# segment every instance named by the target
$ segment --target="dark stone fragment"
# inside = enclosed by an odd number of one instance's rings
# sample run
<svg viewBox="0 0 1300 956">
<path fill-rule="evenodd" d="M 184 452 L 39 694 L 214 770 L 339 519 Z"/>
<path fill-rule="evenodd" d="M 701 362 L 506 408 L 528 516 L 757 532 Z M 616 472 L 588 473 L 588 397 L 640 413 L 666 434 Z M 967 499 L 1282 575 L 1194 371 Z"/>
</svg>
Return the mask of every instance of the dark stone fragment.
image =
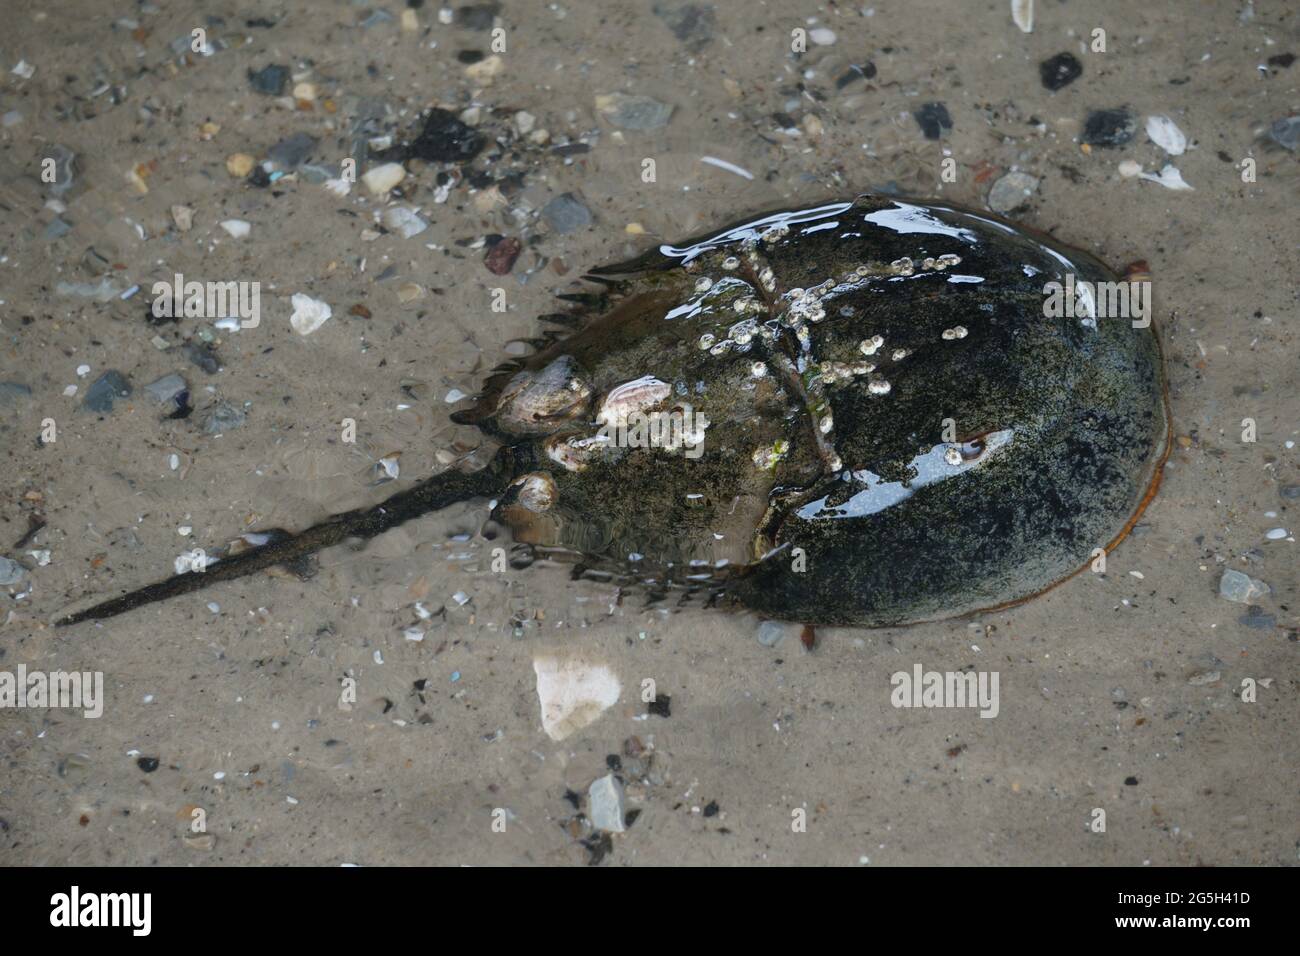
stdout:
<svg viewBox="0 0 1300 956">
<path fill-rule="evenodd" d="M 678 7 L 673 7 L 666 4 L 656 4 L 653 8 L 654 14 L 660 18 L 678 40 L 684 44 L 689 51 L 697 52 L 712 41 L 716 24 L 715 8 L 711 5 L 687 3 Z"/>
<path fill-rule="evenodd" d="M 1249 607 L 1247 612 L 1238 618 L 1239 623 L 1249 628 L 1271 630 L 1276 626 L 1276 616 L 1265 612 L 1259 607 Z"/>
<path fill-rule="evenodd" d="M 1292 484 L 1279 487 L 1279 492 L 1282 497 L 1289 500 L 1293 500 L 1300 499 L 1300 484 Z"/>
<path fill-rule="evenodd" d="M 1095 111 L 1086 118 L 1082 139 L 1083 143 L 1104 148 L 1113 148 L 1127 144 L 1133 139 L 1137 126 L 1134 116 L 1126 109 L 1110 109 Z"/>
<path fill-rule="evenodd" d="M 1039 68 L 1041 81 L 1044 87 L 1052 91 L 1057 91 L 1070 84 L 1082 74 L 1082 64 L 1074 55 L 1068 52 L 1063 52 L 1041 62 Z"/>
<path fill-rule="evenodd" d="M 862 79 L 873 79 L 877 74 L 877 69 L 873 62 L 867 61 L 861 65 L 853 64 L 836 80 L 836 88 L 841 90 L 855 81 Z"/>
<path fill-rule="evenodd" d="M 83 402 L 83 407 L 90 411 L 103 413 L 112 411 L 115 399 L 129 396 L 133 390 L 126 378 L 117 370 L 109 370 L 102 374 L 88 389 Z"/>
<path fill-rule="evenodd" d="M 485 59 L 485 54 L 479 50 L 459 50 L 456 57 L 461 64 L 471 65 L 480 62 Z"/>
<path fill-rule="evenodd" d="M 952 129 L 953 125 L 950 115 L 944 104 L 937 102 L 925 103 L 917 110 L 913 114 L 925 137 L 930 140 L 937 140 L 947 131 Z"/>
<path fill-rule="evenodd" d="M 650 702 L 647 707 L 648 713 L 666 718 L 671 717 L 671 696 L 662 694 L 657 696 L 655 700 Z"/>
<path fill-rule="evenodd" d="M 268 154 L 268 158 L 273 162 L 278 169 L 289 171 L 297 168 L 311 156 L 318 142 L 317 138 L 306 133 L 298 132 L 282 140 L 272 147 Z"/>
<path fill-rule="evenodd" d="M 609 834 L 603 833 L 598 836 L 592 837 L 582 841 L 582 845 L 586 848 L 589 854 L 588 865 L 598 865 L 609 854 L 613 852 L 613 841 Z"/>
<path fill-rule="evenodd" d="M 444 162 L 463 163 L 473 159 L 484 147 L 486 139 L 483 135 L 460 121 L 454 114 L 444 109 L 434 108 L 427 114 L 421 135 L 409 146 L 409 155 L 430 162 Z"/>
<path fill-rule="evenodd" d="M 704 817 L 708 818 L 718 815 L 720 808 L 716 801 L 711 800 L 703 809 L 702 813 Z"/>
<path fill-rule="evenodd" d="M 137 759 L 137 765 L 144 773 L 151 773 L 157 770 L 160 763 L 159 759 L 155 757 L 141 757 Z"/>
<path fill-rule="evenodd" d="M 493 27 L 494 19 L 501 11 L 501 5 L 497 3 L 486 3 L 459 7 L 455 14 L 455 24 L 463 28 L 478 31 L 488 31 Z"/>
<path fill-rule="evenodd" d="M 184 346 L 183 352 L 188 360 L 208 374 L 216 374 L 220 369 L 220 363 L 216 353 L 212 350 L 196 344 L 189 343 Z"/>
<path fill-rule="evenodd" d="M 1271 66 L 1282 68 L 1288 68 L 1293 65 L 1296 59 L 1296 54 L 1287 52 L 1289 53 L 1279 54 L 1269 57 L 1267 62 Z"/>
<path fill-rule="evenodd" d="M 1128 776 L 1124 782 L 1126 786 L 1137 786 L 1139 783 L 1138 778 L 1134 776 Z"/>
<path fill-rule="evenodd" d="M 251 85 L 254 90 L 265 95 L 278 96 L 283 94 L 291 73 L 287 67 L 275 64 L 271 64 L 258 71 L 248 71 L 248 77 Z"/>
</svg>

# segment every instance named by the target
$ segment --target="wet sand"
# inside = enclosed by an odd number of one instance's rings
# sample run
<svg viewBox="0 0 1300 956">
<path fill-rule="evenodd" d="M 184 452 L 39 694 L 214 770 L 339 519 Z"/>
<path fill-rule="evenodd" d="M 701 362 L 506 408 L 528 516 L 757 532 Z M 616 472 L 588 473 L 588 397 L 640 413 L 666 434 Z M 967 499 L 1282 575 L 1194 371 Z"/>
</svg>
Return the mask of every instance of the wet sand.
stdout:
<svg viewBox="0 0 1300 956">
<path fill-rule="evenodd" d="M 1300 107 L 1300 29 L 1287 3 L 1042 3 L 1027 35 L 1002 3 L 813 4 L 508 3 L 443 23 L 429 2 L 402 21 L 403 7 L 298 2 L 197 11 L 197 4 L 15 3 L 0 50 L 0 382 L 0 553 L 23 566 L 19 581 L 0 588 L 0 669 L 103 671 L 106 702 L 98 720 L 68 709 L 0 708 L 0 864 L 813 864 L 1280 865 L 1297 861 L 1297 339 L 1297 155 L 1267 131 Z M 447 416 L 538 322 L 582 270 L 761 211 L 888 189 L 985 208 L 994 184 L 1013 171 L 1038 180 L 1011 217 L 1119 266 L 1146 261 L 1167 365 L 1175 443 L 1159 495 L 1101 574 L 1084 573 L 1023 607 L 897 630 L 821 629 L 810 652 L 792 627 L 775 647 L 760 644 L 753 616 L 661 607 L 550 565 L 493 574 L 484 501 L 421 519 L 368 544 L 323 552 L 314 577 L 262 574 L 97 624 L 52 628 L 60 611 L 167 576 L 182 551 L 217 548 L 253 528 L 301 528 L 484 453 L 475 432 Z M 318 181 L 339 162 L 387 134 L 399 140 L 435 105 L 451 110 L 488 141 L 470 163 L 413 161 L 400 190 L 429 226 L 409 239 L 375 221 L 384 206 L 359 182 L 341 197 Z M 540 657 L 604 665 L 621 683 L 619 702 L 560 742 L 543 732 L 534 663 Z M 151 285 L 175 275 L 261 283 L 261 324 L 235 332 L 199 318 L 150 322 Z M 926 670 L 999 672 L 1000 713 L 893 708 L 889 675 L 920 663 Z M 260 187 L 229 171 L 300 132 L 316 138 L 307 165 Z M 613 769 L 623 777 L 632 825 L 606 838 L 590 824 L 589 785 Z M 1090 113 L 1121 107 L 1137 122 L 1129 143 L 1082 148 Z M 193 413 L 175 419 L 144 387 L 173 372 L 186 379 Z M 102 414 L 81 407 L 93 382 L 115 369 L 133 389 Z M 1218 595 L 1224 570 L 1244 571 L 1272 588 L 1251 607 Z M 333 315 L 308 336 L 290 327 L 293 293 L 329 303 Z M 1078 57 L 1083 74 L 1055 92 L 1044 87 L 1038 64 L 1064 51 Z M 1149 115 L 1169 116 L 1189 142 L 1173 157 L 1144 132 Z M 76 154 L 71 188 L 39 178 L 57 144 Z M 501 276 L 483 261 L 497 236 L 521 240 L 519 259 Z M 247 75 L 275 63 L 289 68 L 282 94 L 258 93 Z M 941 102 L 952 125 L 928 140 L 914 112 Z M 1127 160 L 1153 176 L 1172 163 L 1190 191 L 1120 172 Z M 59 283 L 98 284 L 108 276 L 108 302 L 58 292 Z M 646 678 L 672 702 L 649 714 L 639 692 Z M 204 26 L 211 56 L 170 45 Z M 377 486 L 377 463 L 398 454 L 398 477 Z M 806 54 L 791 55 L 792 29 L 811 31 Z M 597 99 L 615 93 L 654 98 L 658 106 Z M 1106 53 L 1089 51 L 1095 28 L 1106 30 Z M 240 239 L 219 223 L 248 222 Z M 357 701 L 339 706 L 348 677 Z M 185 231 L 172 206 L 193 210 Z"/>
</svg>

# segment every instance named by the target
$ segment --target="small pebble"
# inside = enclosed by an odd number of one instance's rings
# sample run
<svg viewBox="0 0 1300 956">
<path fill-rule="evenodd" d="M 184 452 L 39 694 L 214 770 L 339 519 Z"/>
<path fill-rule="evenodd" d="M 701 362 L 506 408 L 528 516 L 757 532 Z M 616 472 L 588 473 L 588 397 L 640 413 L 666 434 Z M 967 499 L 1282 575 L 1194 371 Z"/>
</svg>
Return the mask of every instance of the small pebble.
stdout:
<svg viewBox="0 0 1300 956">
<path fill-rule="evenodd" d="M 667 124 L 673 112 L 674 107 L 648 96 L 636 94 L 613 93 L 598 95 L 595 100 L 596 109 L 614 125 L 623 129 L 642 131 L 658 128 Z"/>
<path fill-rule="evenodd" d="M 1023 205 L 1038 188 L 1039 182 L 1037 178 L 1025 173 L 1013 171 L 998 179 L 991 189 L 988 198 L 989 208 L 998 213 L 1009 212 Z"/>
<path fill-rule="evenodd" d="M 1228 569 L 1223 572 L 1219 585 L 1219 593 L 1221 597 L 1233 602 L 1249 604 L 1258 598 L 1268 594 L 1272 590 L 1268 585 L 1261 581 L 1234 569 Z"/>
<path fill-rule="evenodd" d="M 115 370 L 109 370 L 104 373 L 89 387 L 83 400 L 83 407 L 89 411 L 105 413 L 112 411 L 116 399 L 129 396 L 132 392 L 132 388 L 123 374 Z"/>
<path fill-rule="evenodd" d="M 953 123 L 945 104 L 938 102 L 931 102 L 922 105 L 919 109 L 912 113 L 926 139 L 937 140 L 945 133 L 953 128 Z"/>
<path fill-rule="evenodd" d="M 1060 90 L 1074 81 L 1082 74 L 1082 65 L 1075 55 L 1068 52 L 1063 52 L 1041 62 L 1039 68 L 1042 85 L 1049 90 L 1054 91 Z"/>
<path fill-rule="evenodd" d="M 238 428 L 244 424 L 246 417 L 244 412 L 227 402 L 222 401 L 205 411 L 200 420 L 201 425 L 206 433 L 213 435 L 219 435 Z"/>
<path fill-rule="evenodd" d="M 288 68 L 281 65 L 271 64 L 256 72 L 249 70 L 248 77 L 250 84 L 255 91 L 270 96 L 279 96 L 283 94 L 290 77 L 290 72 Z"/>
<path fill-rule="evenodd" d="M 294 293 L 291 299 L 293 311 L 289 321 L 294 331 L 303 336 L 309 335 L 320 328 L 332 315 L 332 309 L 328 304 L 301 293 Z"/>
<path fill-rule="evenodd" d="M 406 175 L 406 169 L 399 163 L 386 163 L 368 170 L 362 177 L 363 183 L 374 196 L 386 196 L 388 192 L 402 182 Z"/>
<path fill-rule="evenodd" d="M 1134 116 L 1126 109 L 1096 110 L 1088 116 L 1085 122 L 1081 141 L 1086 144 L 1106 148 L 1112 148 L 1127 144 L 1133 139 L 1137 128 Z"/>
<path fill-rule="evenodd" d="M 626 831 L 623 787 L 615 775 L 611 773 L 597 779 L 590 786 L 588 791 L 589 819 L 595 828 L 608 832 L 622 832 Z"/>
<path fill-rule="evenodd" d="M 542 216 L 554 231 L 560 234 L 568 234 L 590 225 L 594 219 L 590 209 L 572 193 L 564 193 L 550 200 L 542 211 Z"/>
<path fill-rule="evenodd" d="M 0 586 L 7 586 L 14 585 L 20 582 L 24 576 L 25 570 L 19 563 L 8 558 L 0 556 Z"/>
</svg>

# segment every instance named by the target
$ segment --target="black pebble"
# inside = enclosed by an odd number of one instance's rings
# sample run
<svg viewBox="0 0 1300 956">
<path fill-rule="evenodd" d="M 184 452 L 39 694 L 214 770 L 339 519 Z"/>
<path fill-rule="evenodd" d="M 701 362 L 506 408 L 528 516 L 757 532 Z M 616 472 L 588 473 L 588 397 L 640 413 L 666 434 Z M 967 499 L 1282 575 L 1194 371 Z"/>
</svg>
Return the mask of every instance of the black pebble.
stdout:
<svg viewBox="0 0 1300 956">
<path fill-rule="evenodd" d="M 153 773 L 159 766 L 159 759 L 155 757 L 140 757 L 137 761 L 138 766 L 144 773 Z"/>
<path fill-rule="evenodd" d="M 720 808 L 716 801 L 710 801 L 703 809 L 703 816 L 707 818 L 715 816 L 719 813 Z"/>
<path fill-rule="evenodd" d="M 1124 145 L 1132 140 L 1136 131 L 1136 122 L 1132 114 L 1127 109 L 1111 109 L 1095 111 L 1086 118 L 1082 139 L 1084 143 L 1105 148 L 1111 148 Z"/>
<path fill-rule="evenodd" d="M 462 122 L 452 113 L 446 110 L 435 108 L 427 115 L 421 135 L 410 145 L 409 155 L 431 162 L 466 162 L 474 158 L 483 148 L 486 142 L 484 136 Z"/>
<path fill-rule="evenodd" d="M 937 102 L 925 103 L 917 110 L 913 114 L 925 137 L 931 140 L 938 140 L 944 132 L 953 128 L 952 120 L 949 113 L 944 104 Z"/>
<path fill-rule="evenodd" d="M 1138 778 L 1134 776 L 1128 776 L 1124 782 L 1126 786 L 1137 786 L 1139 783 Z"/>
<path fill-rule="evenodd" d="M 658 695 L 655 700 L 651 701 L 648 705 L 647 709 L 648 713 L 666 718 L 671 717 L 671 697 L 668 695 Z"/>
<path fill-rule="evenodd" d="M 1082 74 L 1082 65 L 1076 57 L 1068 52 L 1063 52 L 1041 62 L 1039 66 L 1041 80 L 1044 87 L 1052 91 L 1056 91 L 1070 84 Z"/>
</svg>

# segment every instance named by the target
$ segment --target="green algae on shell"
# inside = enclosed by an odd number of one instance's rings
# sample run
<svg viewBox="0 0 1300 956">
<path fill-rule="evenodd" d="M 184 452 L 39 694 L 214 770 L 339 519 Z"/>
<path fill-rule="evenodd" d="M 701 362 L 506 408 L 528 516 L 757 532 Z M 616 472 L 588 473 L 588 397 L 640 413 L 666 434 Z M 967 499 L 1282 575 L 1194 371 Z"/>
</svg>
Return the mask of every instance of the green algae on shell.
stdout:
<svg viewBox="0 0 1300 956">
<path fill-rule="evenodd" d="M 473 408 L 452 417 L 476 425 L 503 444 L 492 464 L 481 472 L 439 474 L 369 509 L 347 512 L 295 535 L 275 534 L 265 546 L 103 603 L 59 623 L 103 617 L 301 557 L 350 537 L 368 537 L 469 496 L 495 496 L 494 517 L 537 554 L 573 562 L 582 573 L 638 582 L 656 594 L 678 589 L 777 618 L 809 623 L 878 626 L 941 618 L 1025 600 L 1069 576 L 1123 536 L 1155 486 L 1168 440 L 1162 361 L 1153 329 L 1091 312 L 1054 318 L 1044 313 L 1046 282 L 1111 283 L 1119 278 L 1093 257 L 984 214 L 948 205 L 870 196 L 755 217 L 681 245 L 662 245 L 627 263 L 593 270 L 604 291 L 566 297 L 581 308 L 547 317 L 568 327 L 537 342 L 538 352 L 492 375 Z"/>
</svg>

